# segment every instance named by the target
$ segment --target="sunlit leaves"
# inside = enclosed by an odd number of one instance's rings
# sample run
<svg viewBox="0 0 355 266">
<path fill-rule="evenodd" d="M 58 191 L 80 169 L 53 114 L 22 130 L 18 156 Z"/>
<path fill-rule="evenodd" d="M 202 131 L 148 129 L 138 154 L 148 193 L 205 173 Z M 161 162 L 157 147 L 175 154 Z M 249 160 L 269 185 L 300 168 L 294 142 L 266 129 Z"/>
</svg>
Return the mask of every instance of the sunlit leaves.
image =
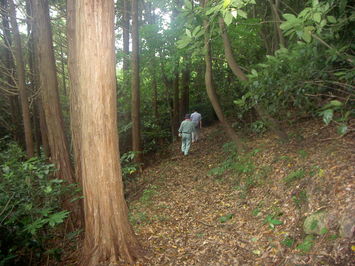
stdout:
<svg viewBox="0 0 355 266">
<path fill-rule="evenodd" d="M 224 18 L 224 22 L 225 22 L 227 26 L 231 24 L 233 19 L 233 17 L 231 13 L 232 12 L 226 12 Z"/>
<path fill-rule="evenodd" d="M 337 23 L 337 21 L 335 17 L 333 16 L 327 16 L 327 20 L 331 23 Z"/>
<path fill-rule="evenodd" d="M 192 10 L 192 4 L 189 0 L 185 0 L 184 3 L 185 8 L 189 10 Z"/>
</svg>

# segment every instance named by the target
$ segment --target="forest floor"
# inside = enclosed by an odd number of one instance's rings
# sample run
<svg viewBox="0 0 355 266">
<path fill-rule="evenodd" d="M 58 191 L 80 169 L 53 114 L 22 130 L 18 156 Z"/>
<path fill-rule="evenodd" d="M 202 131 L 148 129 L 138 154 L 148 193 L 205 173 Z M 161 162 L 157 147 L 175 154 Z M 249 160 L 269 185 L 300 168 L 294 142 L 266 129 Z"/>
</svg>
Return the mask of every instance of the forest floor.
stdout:
<svg viewBox="0 0 355 266">
<path fill-rule="evenodd" d="M 171 145 L 163 156 L 147 167 L 141 175 L 126 185 L 126 192 L 130 213 L 130 220 L 142 246 L 146 251 L 146 256 L 138 261 L 136 265 L 355 265 L 355 247 L 354 238 L 339 237 L 339 220 L 350 215 L 350 219 L 354 222 L 354 177 L 355 169 L 354 146 L 354 135 L 349 134 L 340 138 L 336 135 L 336 129 L 330 126 L 326 127 L 320 122 L 306 120 L 287 130 L 292 139 L 290 143 L 282 144 L 271 134 L 249 137 L 246 142 L 251 151 L 237 156 L 219 124 L 202 129 L 201 140 L 192 145 L 190 156 L 183 156 L 178 142 Z M 335 222 L 319 235 L 306 235 L 303 231 L 303 223 L 307 215 L 325 209 Z"/>
</svg>

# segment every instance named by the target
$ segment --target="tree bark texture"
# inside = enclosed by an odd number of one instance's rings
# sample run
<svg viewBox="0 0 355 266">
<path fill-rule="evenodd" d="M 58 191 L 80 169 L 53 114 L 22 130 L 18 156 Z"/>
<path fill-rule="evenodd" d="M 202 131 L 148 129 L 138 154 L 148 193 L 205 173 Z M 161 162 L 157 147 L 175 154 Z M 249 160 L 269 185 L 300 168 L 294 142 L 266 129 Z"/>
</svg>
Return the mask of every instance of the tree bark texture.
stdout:
<svg viewBox="0 0 355 266">
<path fill-rule="evenodd" d="M 75 41 L 77 84 L 70 89 L 75 91 L 77 107 L 70 109 L 78 112 L 72 117 L 79 119 L 80 125 L 78 134 L 75 140 L 79 142 L 79 155 L 75 157 L 80 159 L 84 197 L 85 225 L 84 258 L 83 265 L 102 265 L 118 263 L 119 257 L 132 264 L 139 254 L 140 246 L 128 221 L 128 210 L 124 198 L 118 146 L 115 66 L 114 39 L 114 6 L 113 1 L 81 0 L 75 2 Z"/>
<path fill-rule="evenodd" d="M 22 52 L 22 48 L 20 35 L 16 18 L 16 14 L 15 5 L 13 0 L 9 0 L 9 7 L 10 19 L 13 33 L 14 45 L 14 53 L 16 69 L 17 79 L 17 84 L 19 91 L 22 111 L 22 115 L 24 128 L 26 148 L 27 156 L 31 158 L 34 154 L 34 147 L 32 130 L 31 125 L 31 120 L 29 106 L 25 81 L 25 69 L 23 57 Z"/>
<path fill-rule="evenodd" d="M 4 45 L 5 45 L 4 52 L 4 64 L 8 72 L 5 75 L 4 80 L 6 80 L 8 85 L 7 86 L 10 90 L 16 87 L 15 80 L 12 73 L 15 73 L 14 59 L 12 55 L 10 50 L 12 45 L 12 41 L 10 29 L 9 17 L 8 10 L 9 10 L 7 0 L 0 0 L 0 11 L 2 22 L 1 26 L 2 26 Z M 9 95 L 8 97 L 10 105 L 11 119 L 12 124 L 11 128 L 11 132 L 14 140 L 22 144 L 23 140 L 23 136 L 20 123 L 21 117 L 21 113 L 19 103 L 19 99 L 17 95 Z"/>
<path fill-rule="evenodd" d="M 48 139 L 51 155 L 51 160 L 56 166 L 58 170 L 56 173 L 57 176 L 70 182 L 75 182 L 74 174 L 70 159 L 68 145 L 64 130 L 64 125 L 59 98 L 58 85 L 52 39 L 52 34 L 50 25 L 48 4 L 47 0 L 32 0 L 32 4 L 35 29 L 35 40 L 36 54 L 38 58 L 40 89 L 43 109 L 48 132 Z"/>
<path fill-rule="evenodd" d="M 173 127 L 172 131 L 173 135 L 173 139 L 175 139 L 176 140 L 178 135 L 179 123 L 181 119 L 179 113 L 179 72 L 177 69 L 174 74 L 174 77 L 172 85 L 173 87 L 173 121 L 172 123 Z M 176 62 L 175 65 L 176 68 L 178 68 L 178 62 Z"/>
<path fill-rule="evenodd" d="M 67 28 L 68 50 L 68 62 L 69 84 L 70 113 L 70 123 L 72 142 L 72 146 L 74 155 L 75 175 L 77 183 L 82 184 L 82 174 L 80 162 L 82 162 L 78 156 L 80 156 L 79 135 L 81 125 L 79 120 L 80 116 L 78 102 L 78 97 L 76 88 L 78 85 L 78 81 L 77 79 L 78 75 L 77 71 L 78 67 L 77 62 L 77 58 L 76 45 L 77 41 L 75 40 L 76 36 L 76 23 L 75 12 L 77 0 L 67 0 Z"/>
<path fill-rule="evenodd" d="M 182 72 L 182 86 L 181 84 L 182 89 L 181 102 L 180 106 L 181 110 L 180 113 L 183 115 L 189 112 L 189 100 L 190 82 L 190 70 L 187 64 L 185 67 L 183 71 Z M 184 59 L 186 59 L 185 61 L 188 59 L 186 58 Z"/>
<path fill-rule="evenodd" d="M 132 28 L 132 46 L 131 69 L 131 89 L 132 93 L 131 104 L 132 133 L 132 149 L 135 153 L 135 162 L 140 163 L 142 162 L 141 132 L 141 128 L 140 107 L 140 85 L 139 62 L 139 44 L 138 21 L 138 0 L 131 0 Z"/>
<path fill-rule="evenodd" d="M 216 93 L 213 82 L 212 69 L 212 65 L 211 48 L 209 36 L 209 24 L 208 20 L 204 19 L 203 23 L 205 31 L 204 36 L 205 61 L 205 82 L 207 93 L 216 114 L 219 120 L 225 129 L 227 134 L 236 145 L 239 152 L 244 150 L 244 146 L 241 140 L 225 117 L 218 99 L 217 93 Z M 201 0 L 202 7 L 204 8 L 208 0 Z"/>
<path fill-rule="evenodd" d="M 281 20 L 278 12 L 279 6 L 279 0 L 268 0 L 271 7 L 272 15 L 274 22 L 275 31 L 277 36 L 276 36 L 275 40 L 278 40 L 277 45 L 279 48 L 284 47 L 285 47 L 285 40 L 282 33 L 280 26 L 281 24 Z"/>
</svg>

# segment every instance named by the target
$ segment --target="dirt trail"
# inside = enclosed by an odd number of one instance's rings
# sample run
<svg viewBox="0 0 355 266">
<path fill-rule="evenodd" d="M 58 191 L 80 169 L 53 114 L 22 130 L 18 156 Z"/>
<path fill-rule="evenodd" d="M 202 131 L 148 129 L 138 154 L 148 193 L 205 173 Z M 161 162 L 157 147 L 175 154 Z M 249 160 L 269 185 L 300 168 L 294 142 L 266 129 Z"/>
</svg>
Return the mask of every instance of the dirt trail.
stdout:
<svg viewBox="0 0 355 266">
<path fill-rule="evenodd" d="M 143 174 L 141 181 L 144 185 L 144 189 L 140 196 L 139 200 L 129 201 L 132 222 L 143 247 L 148 250 L 147 256 L 137 263 L 147 265 L 287 265 L 297 263 L 311 263 L 316 261 L 313 256 L 293 252 L 280 244 L 290 226 L 292 222 L 296 225 L 298 218 L 288 216 L 280 227 L 272 229 L 264 221 L 265 216 L 271 207 L 264 212 L 263 218 L 253 212 L 261 201 L 270 202 L 272 206 L 281 200 L 271 188 L 268 192 L 263 185 L 255 189 L 253 198 L 246 199 L 240 196 L 240 192 L 231 183 L 208 174 L 211 169 L 216 167 L 226 156 L 222 149 L 223 144 L 227 141 L 218 125 L 203 130 L 203 135 L 200 141 L 192 145 L 190 156 L 183 156 L 179 151 L 179 142 L 171 146 L 171 155 L 156 165 L 149 167 Z M 332 264 L 325 254 L 315 254 L 323 261 Z M 286 202 L 283 206 L 287 209 L 290 203 Z"/>
</svg>

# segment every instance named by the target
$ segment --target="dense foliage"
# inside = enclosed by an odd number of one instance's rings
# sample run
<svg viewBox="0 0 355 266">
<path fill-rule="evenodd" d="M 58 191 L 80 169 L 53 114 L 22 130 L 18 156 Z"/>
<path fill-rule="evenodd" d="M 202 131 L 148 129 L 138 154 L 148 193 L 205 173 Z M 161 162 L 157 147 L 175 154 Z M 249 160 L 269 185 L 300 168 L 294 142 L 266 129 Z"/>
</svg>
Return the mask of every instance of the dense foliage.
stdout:
<svg viewBox="0 0 355 266">
<path fill-rule="evenodd" d="M 258 111 L 261 106 L 265 113 L 282 126 L 292 126 L 297 120 L 317 117 L 327 125 L 334 124 L 340 137 L 354 131 L 354 85 L 355 81 L 354 62 L 355 13 L 350 0 L 267 0 L 215 0 L 203 1 L 181 0 L 141 0 L 139 6 L 139 77 L 141 135 L 143 146 L 141 151 L 146 158 L 176 139 L 176 126 L 183 118 L 185 114 L 197 110 L 203 115 L 203 126 L 213 123 L 217 118 L 206 91 L 206 39 L 211 48 L 212 78 L 222 110 L 234 129 L 246 133 L 263 133 L 272 128 Z M 67 234 L 69 212 L 64 203 L 79 199 L 77 187 L 55 177 L 56 167 L 44 157 L 47 131 L 43 108 L 36 56 L 33 41 L 35 36 L 30 0 L 0 0 L 0 220 L 0 265 L 13 264 L 36 264 L 45 256 L 60 259 L 61 248 L 50 242 L 53 237 L 66 234 L 66 240 L 75 237 L 78 232 Z M 131 61 L 132 49 L 129 36 L 132 32 L 130 18 L 132 12 L 129 0 L 116 0 L 116 69 L 119 136 L 122 175 L 126 184 L 132 180 L 132 176 L 142 167 L 142 162 L 136 162 L 137 152 L 132 150 L 132 110 L 138 106 L 131 106 Z M 67 0 L 48 1 L 51 21 L 51 30 L 57 75 L 58 91 L 66 136 L 71 141 L 70 127 L 71 111 L 69 106 L 72 85 L 69 79 L 68 64 L 71 58 L 68 54 Z M 270 170 L 253 165 L 252 160 L 259 150 L 238 154 L 231 143 L 224 146 L 227 160 L 218 167 L 211 170 L 210 175 L 220 176 L 228 170 L 245 176 L 245 182 L 236 184 L 244 194 L 264 179 Z M 20 33 L 20 46 L 24 61 L 24 83 L 29 109 L 30 120 L 37 156 L 29 159 L 23 151 L 25 144 L 24 119 L 19 90 L 19 80 L 15 55 L 15 26 L 11 24 L 10 3 L 15 6 Z M 301 170 L 287 177 L 284 183 L 290 183 L 305 175 Z M 232 55 L 226 54 L 226 45 L 223 40 L 223 32 L 229 37 Z M 233 59 L 245 78 L 236 75 L 228 59 Z M 265 221 L 271 225 L 278 222 L 272 215 Z M 145 202 L 154 194 L 152 189 L 145 194 Z M 128 44 L 128 51 L 124 50 L 124 43 Z M 125 40 L 124 30 L 129 31 Z"/>
<path fill-rule="evenodd" d="M 61 249 L 47 243 L 59 234 L 58 227 L 66 222 L 69 212 L 62 208 L 61 203 L 64 198 L 72 199 L 75 193 L 75 187 L 66 185 L 62 180 L 53 178 L 53 174 L 55 170 L 54 165 L 46 163 L 45 159 L 36 157 L 26 160 L 23 152 L 17 144 L 6 139 L 0 139 L 0 207 L 0 265 L 22 265 L 28 262 L 28 258 L 32 258 L 32 263 L 39 261 L 44 257 L 53 256 L 58 259 L 60 259 Z"/>
</svg>

